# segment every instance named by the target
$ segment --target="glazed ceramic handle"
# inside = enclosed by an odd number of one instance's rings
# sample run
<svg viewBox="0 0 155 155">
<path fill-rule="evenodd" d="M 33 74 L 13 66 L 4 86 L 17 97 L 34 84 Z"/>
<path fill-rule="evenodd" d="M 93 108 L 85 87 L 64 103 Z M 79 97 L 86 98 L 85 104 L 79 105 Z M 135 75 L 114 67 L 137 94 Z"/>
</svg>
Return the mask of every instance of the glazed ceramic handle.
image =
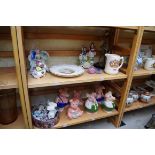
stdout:
<svg viewBox="0 0 155 155">
<path fill-rule="evenodd" d="M 122 57 L 120 58 L 121 62 L 120 66 L 117 68 L 120 69 L 121 68 L 124 62 L 124 57 Z"/>
</svg>

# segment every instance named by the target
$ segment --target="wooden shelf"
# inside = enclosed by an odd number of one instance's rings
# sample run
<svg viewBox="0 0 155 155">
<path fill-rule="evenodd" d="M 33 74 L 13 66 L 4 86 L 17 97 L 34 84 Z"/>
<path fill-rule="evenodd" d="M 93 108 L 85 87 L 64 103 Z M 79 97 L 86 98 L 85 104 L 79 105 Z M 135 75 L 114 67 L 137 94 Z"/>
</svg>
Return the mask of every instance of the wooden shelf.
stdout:
<svg viewBox="0 0 155 155">
<path fill-rule="evenodd" d="M 25 127 L 23 116 L 22 112 L 20 111 L 22 110 L 19 110 L 18 115 L 18 117 L 16 121 L 10 124 L 6 125 L 0 124 L 0 129 L 24 129 Z"/>
<path fill-rule="evenodd" d="M 154 105 L 155 105 L 155 97 L 152 97 L 151 101 L 148 103 L 146 103 L 138 101 L 134 103 L 132 103 L 134 104 L 130 106 L 125 108 L 125 112 L 131 111 L 134 110 L 143 108 L 148 107 Z"/>
<path fill-rule="evenodd" d="M 155 32 L 155 26 L 145 26 L 144 29 L 146 31 L 151 31 Z"/>
<path fill-rule="evenodd" d="M 149 71 L 144 69 L 140 69 L 136 71 L 134 71 L 133 76 L 135 77 L 139 76 L 150 75 L 155 74 L 155 70 L 153 71 Z"/>
<path fill-rule="evenodd" d="M 6 89 L 17 88 L 17 84 L 16 73 L 15 68 L 0 68 L 0 89 Z"/>
<path fill-rule="evenodd" d="M 117 115 L 118 113 L 118 111 L 114 110 L 111 112 L 107 112 L 103 111 L 99 106 L 99 108 L 98 112 L 94 113 L 89 113 L 85 111 L 84 110 L 84 114 L 80 117 L 79 118 L 70 120 L 67 116 L 67 109 L 64 110 L 60 115 L 60 119 L 58 123 L 58 124 L 55 125 L 55 128 L 61 128 L 73 125 L 87 122 L 92 121 L 99 119 L 108 117 Z"/>
<path fill-rule="evenodd" d="M 138 26 L 114 26 L 114 27 L 123 29 L 136 30 L 138 29 Z"/>
<path fill-rule="evenodd" d="M 31 76 L 29 72 L 28 75 L 28 88 L 44 87 L 49 86 L 54 86 L 70 84 L 75 84 L 79 83 L 92 82 L 108 80 L 120 79 L 124 79 L 128 76 L 120 72 L 119 74 L 115 75 L 109 75 L 104 73 L 100 74 L 90 74 L 86 72 L 81 76 L 72 78 L 67 78 L 59 77 L 55 76 L 50 73 L 47 73 L 45 77 L 38 79 L 33 78 L 32 75 Z"/>
</svg>

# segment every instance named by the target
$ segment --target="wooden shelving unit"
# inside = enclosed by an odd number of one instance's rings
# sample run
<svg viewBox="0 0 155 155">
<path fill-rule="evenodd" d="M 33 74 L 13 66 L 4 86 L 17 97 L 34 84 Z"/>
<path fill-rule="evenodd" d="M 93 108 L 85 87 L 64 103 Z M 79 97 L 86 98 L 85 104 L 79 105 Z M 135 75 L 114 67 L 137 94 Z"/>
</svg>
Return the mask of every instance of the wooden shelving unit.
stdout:
<svg viewBox="0 0 155 155">
<path fill-rule="evenodd" d="M 31 106 L 29 93 L 29 89 L 34 89 L 48 87 L 60 86 L 78 84 L 97 82 L 119 80 L 123 81 L 122 87 L 117 87 L 116 90 L 121 94 L 121 98 L 117 105 L 118 109 L 108 113 L 104 111 L 100 108 L 98 112 L 93 114 L 89 114 L 85 110 L 84 115 L 77 119 L 69 120 L 66 115 L 66 110 L 63 111 L 60 116 L 60 120 L 54 128 L 62 128 L 68 126 L 87 122 L 109 117 L 111 118 L 111 120 L 116 127 L 119 127 L 122 119 L 125 112 L 142 108 L 149 106 L 154 105 L 154 97 L 149 104 L 143 104 L 142 102 L 138 102 L 134 103 L 131 107 L 126 107 L 126 99 L 132 83 L 133 78 L 142 76 L 155 74 L 155 71 L 147 71 L 143 69 L 134 72 L 133 70 L 136 59 L 138 52 L 142 39 L 144 31 L 148 31 L 152 32 L 155 31 L 154 27 L 125 26 L 105 27 L 95 27 L 90 27 L 29 27 L 16 27 L 17 45 L 18 45 L 20 65 L 19 65 L 21 72 L 22 90 L 24 94 L 25 106 L 27 113 L 27 120 L 30 128 L 34 128 L 32 123 L 31 112 Z M 33 42 L 33 46 L 44 47 L 40 49 L 46 50 L 49 52 L 50 56 L 59 58 L 64 57 L 76 57 L 79 55 L 80 51 L 79 47 L 81 46 L 82 42 L 94 41 L 99 42 L 103 40 L 103 32 L 111 29 L 112 30 L 110 34 L 113 35 L 115 29 L 114 39 L 111 35 L 110 43 L 112 52 L 124 56 L 129 55 L 129 61 L 127 69 L 123 70 L 117 75 L 109 75 L 104 73 L 100 74 L 89 74 L 86 72 L 81 76 L 74 78 L 63 78 L 55 76 L 50 73 L 47 73 L 46 76 L 40 79 L 34 79 L 27 70 L 27 55 L 32 45 L 32 41 L 36 39 L 43 40 L 45 45 L 48 47 L 47 48 L 40 44 L 40 42 Z M 121 47 L 118 43 L 120 31 L 129 30 L 133 32 L 133 40 L 129 39 L 132 43 L 131 47 L 127 48 Z M 78 41 L 78 46 L 72 46 L 72 48 L 66 49 L 70 44 L 66 40 L 74 41 Z M 64 48 L 60 46 L 57 49 L 53 49 L 59 45 L 54 44 L 60 39 L 60 40 L 65 42 Z M 50 39 L 51 48 L 45 43 L 45 39 Z M 97 56 L 100 56 L 100 50 L 96 48 Z M 116 85 L 111 83 L 115 89 Z M 8 52 L 6 56 L 11 55 Z M 7 80 L 7 78 L 3 77 L 3 79 Z M 11 83 L 7 88 L 11 87 Z M 9 78 L 8 80 L 10 83 L 11 81 Z M 26 38 L 27 42 L 24 42 Z M 53 43 L 51 40 L 54 40 Z"/>
<path fill-rule="evenodd" d="M 81 28 L 65 27 L 59 28 L 55 27 L 52 29 L 44 27 L 41 27 L 41 30 L 34 27 L 24 27 L 24 30 L 20 27 L 16 27 L 17 31 L 18 44 L 19 50 L 19 56 L 21 63 L 21 68 L 23 84 L 23 88 L 25 96 L 26 105 L 28 121 L 29 121 L 30 128 L 33 128 L 31 114 L 31 104 L 29 98 L 29 92 L 28 94 L 29 89 L 37 88 L 41 87 L 58 86 L 73 84 L 78 84 L 96 82 L 110 80 L 108 81 L 115 80 L 124 80 L 123 88 L 119 89 L 122 95 L 120 102 L 116 105 L 118 105 L 118 111 L 114 110 L 112 113 L 108 113 L 100 109 L 97 113 L 93 114 L 88 114 L 86 111 L 81 117 L 77 119 L 69 120 L 66 115 L 66 111 L 62 112 L 60 116 L 60 121 L 54 128 L 61 128 L 67 126 L 73 125 L 108 117 L 115 116 L 112 118 L 116 118 L 115 121 L 111 121 L 118 127 L 122 118 L 122 113 L 124 105 L 125 97 L 128 92 L 128 89 L 132 80 L 130 80 L 130 75 L 132 74 L 131 70 L 134 65 L 133 64 L 136 54 L 136 52 L 140 45 L 139 41 L 141 40 L 142 28 L 136 26 L 132 27 L 128 26 L 124 26 L 122 27 L 111 27 L 114 29 L 129 29 L 135 32 L 135 36 L 131 50 L 130 48 L 126 49 L 120 46 L 118 46 L 115 38 L 114 44 L 111 42 L 114 46 L 112 46 L 112 51 L 117 54 L 124 53 L 130 53 L 131 56 L 129 62 L 128 68 L 129 72 L 123 73 L 121 72 L 117 75 L 109 75 L 104 73 L 100 74 L 96 74 L 92 75 L 85 72 L 82 76 L 74 78 L 63 78 L 55 76 L 49 73 L 46 74 L 46 76 L 40 79 L 34 79 L 27 70 L 26 64 L 27 56 L 27 52 L 25 52 L 29 50 L 24 48 L 24 39 L 31 41 L 31 39 L 57 39 L 82 40 L 87 41 L 92 40 L 99 41 L 103 40 L 101 34 L 103 34 L 104 27 L 81 27 Z M 48 48 L 48 51 L 52 50 L 56 52 L 50 52 L 50 56 L 65 57 L 72 56 L 78 56 L 79 50 L 76 49 L 76 53 L 74 48 L 69 50 L 69 56 L 65 45 L 65 49 L 57 50 Z M 58 34 L 55 34 L 55 29 L 57 29 Z M 117 32 L 114 37 L 117 38 Z M 108 29 L 112 29 L 111 28 L 110 26 Z"/>
<path fill-rule="evenodd" d="M 16 88 L 19 90 L 19 94 L 20 98 L 21 108 L 18 113 L 18 117 L 16 121 L 7 125 L 4 125 L 0 124 L 0 128 L 5 129 L 15 129 L 19 128 L 21 129 L 25 128 L 29 128 L 28 122 L 27 120 L 27 116 L 25 104 L 25 100 L 23 91 L 21 75 L 20 68 L 20 64 L 19 59 L 17 42 L 16 31 L 15 27 L 8 27 L 7 32 L 4 36 L 2 34 L 2 38 L 0 38 L 5 40 L 6 38 L 12 41 L 13 51 L 5 52 L 2 51 L 0 55 L 0 57 L 5 58 L 13 57 L 14 58 L 16 67 L 6 67 L 0 68 L 0 90 L 5 89 L 9 89 Z M 5 28 L 4 29 L 5 31 Z"/>
<path fill-rule="evenodd" d="M 155 105 L 155 97 L 152 97 L 151 101 L 149 103 L 145 103 L 140 101 L 135 102 L 130 106 L 126 106 L 126 102 L 124 100 L 124 105 L 125 105 L 122 111 L 122 119 L 124 114 L 125 113 L 131 111 L 140 109 L 151 106 Z M 155 74 L 155 70 L 151 71 L 146 70 L 142 68 L 140 69 L 136 70 L 138 71 L 133 71 L 133 74 L 132 72 L 130 79 L 131 79 L 131 83 L 135 77 L 136 78 L 138 79 L 139 78 L 150 77 L 150 76 Z M 153 32 L 155 32 L 155 27 L 147 26 L 148 27 L 144 27 L 144 31 L 146 31 L 150 33 Z M 121 71 L 125 74 L 127 74 L 128 70 L 124 68 L 122 68 Z M 141 39 L 140 43 L 143 43 L 143 41 L 147 41 L 143 39 L 145 38 Z M 150 39 L 149 42 L 150 45 L 152 40 L 152 39 Z M 131 85 L 130 83 L 129 89 L 130 91 Z M 139 50 L 137 50 L 136 52 L 137 54 Z M 145 33 L 142 33 L 142 37 L 143 35 Z M 128 94 L 127 95 L 125 98 L 127 98 Z M 134 70 L 133 67 L 132 69 Z M 135 62 L 134 63 L 135 65 Z"/>
</svg>

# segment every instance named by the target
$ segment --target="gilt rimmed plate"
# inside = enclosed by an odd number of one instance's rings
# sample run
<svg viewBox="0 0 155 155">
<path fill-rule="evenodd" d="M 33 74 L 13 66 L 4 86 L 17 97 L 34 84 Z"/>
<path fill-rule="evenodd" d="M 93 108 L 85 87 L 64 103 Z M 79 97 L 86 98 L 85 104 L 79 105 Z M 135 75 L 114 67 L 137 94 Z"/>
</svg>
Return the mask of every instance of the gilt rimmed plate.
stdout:
<svg viewBox="0 0 155 155">
<path fill-rule="evenodd" d="M 50 72 L 55 75 L 63 77 L 74 77 L 82 75 L 84 73 L 84 69 L 80 66 L 68 64 L 64 64 L 62 65 L 57 65 L 53 66 L 50 68 Z"/>
</svg>

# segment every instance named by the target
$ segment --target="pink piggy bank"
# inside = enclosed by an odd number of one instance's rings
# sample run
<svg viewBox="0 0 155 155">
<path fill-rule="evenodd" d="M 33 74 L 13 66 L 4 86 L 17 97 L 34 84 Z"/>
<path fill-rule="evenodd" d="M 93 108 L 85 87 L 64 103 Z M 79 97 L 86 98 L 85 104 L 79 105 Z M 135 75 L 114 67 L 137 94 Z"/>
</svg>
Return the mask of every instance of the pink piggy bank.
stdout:
<svg viewBox="0 0 155 155">
<path fill-rule="evenodd" d="M 83 114 L 83 111 L 78 107 L 80 103 L 81 102 L 77 99 L 71 99 L 70 102 L 70 107 L 68 109 L 67 114 L 70 119 L 75 119 L 79 117 Z"/>
</svg>

